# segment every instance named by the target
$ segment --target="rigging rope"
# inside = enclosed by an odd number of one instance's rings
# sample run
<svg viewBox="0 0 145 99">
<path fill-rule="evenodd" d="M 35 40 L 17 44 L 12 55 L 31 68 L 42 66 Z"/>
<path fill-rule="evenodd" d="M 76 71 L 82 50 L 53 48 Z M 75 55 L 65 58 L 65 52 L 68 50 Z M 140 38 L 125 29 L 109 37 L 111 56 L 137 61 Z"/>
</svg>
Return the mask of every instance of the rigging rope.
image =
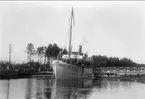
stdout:
<svg viewBox="0 0 145 99">
<path fill-rule="evenodd" d="M 65 41 L 64 46 L 62 51 L 60 52 L 61 54 L 64 50 L 65 48 L 66 50 L 67 41 L 70 35 L 70 30 L 69 28 Z M 70 20 L 70 19 L 69 18 L 69 20 Z"/>
<path fill-rule="evenodd" d="M 73 18 L 73 25 L 75 25 L 74 15 L 73 11 L 73 7 L 72 10 L 72 12 L 70 17 L 69 18 L 69 27 L 72 23 L 71 24 L 72 20 Z M 70 28 L 69 28 L 67 37 L 66 38 L 64 46 L 63 50 L 59 53 L 61 53 L 65 50 L 64 49 L 66 49 L 67 41 L 70 35 Z"/>
</svg>

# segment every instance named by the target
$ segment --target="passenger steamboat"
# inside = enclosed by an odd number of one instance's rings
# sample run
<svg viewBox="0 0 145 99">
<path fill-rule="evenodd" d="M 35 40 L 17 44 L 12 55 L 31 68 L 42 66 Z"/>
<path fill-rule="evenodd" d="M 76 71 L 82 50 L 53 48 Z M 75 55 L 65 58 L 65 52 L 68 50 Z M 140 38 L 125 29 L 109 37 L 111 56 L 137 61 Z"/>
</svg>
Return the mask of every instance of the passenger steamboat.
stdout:
<svg viewBox="0 0 145 99">
<path fill-rule="evenodd" d="M 72 51 L 71 38 L 72 40 L 72 29 L 74 25 L 73 26 L 74 22 L 74 15 L 73 8 L 72 8 L 70 20 L 70 26 L 69 30 L 70 28 L 69 37 L 69 51 L 67 55 L 63 55 L 61 54 L 62 50 L 59 54 L 57 59 L 55 60 L 53 60 L 52 64 L 53 72 L 54 70 L 54 75 L 56 79 L 72 79 L 87 78 L 91 78 L 93 74 L 92 65 L 91 59 L 89 57 L 88 58 L 86 54 L 82 53 L 82 45 L 79 46 L 79 50 L 76 52 Z"/>
</svg>

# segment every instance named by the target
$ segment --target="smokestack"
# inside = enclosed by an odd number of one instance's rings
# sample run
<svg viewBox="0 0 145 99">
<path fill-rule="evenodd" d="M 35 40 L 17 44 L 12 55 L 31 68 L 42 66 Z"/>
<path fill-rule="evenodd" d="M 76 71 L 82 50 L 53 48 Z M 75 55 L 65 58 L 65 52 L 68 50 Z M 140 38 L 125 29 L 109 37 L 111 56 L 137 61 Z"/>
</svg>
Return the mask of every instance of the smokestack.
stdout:
<svg viewBox="0 0 145 99">
<path fill-rule="evenodd" d="M 79 45 L 79 55 L 83 54 L 82 53 L 82 45 Z"/>
</svg>

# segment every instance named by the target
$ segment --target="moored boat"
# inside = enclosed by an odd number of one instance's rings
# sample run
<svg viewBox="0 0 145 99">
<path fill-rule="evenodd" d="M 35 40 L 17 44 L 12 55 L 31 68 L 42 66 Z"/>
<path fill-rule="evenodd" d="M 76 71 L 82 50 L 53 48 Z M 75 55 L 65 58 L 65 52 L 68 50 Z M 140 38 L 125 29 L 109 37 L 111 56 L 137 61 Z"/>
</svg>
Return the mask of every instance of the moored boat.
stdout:
<svg viewBox="0 0 145 99">
<path fill-rule="evenodd" d="M 91 78 L 93 74 L 93 72 L 91 64 L 91 60 L 88 61 L 87 59 L 88 57 L 87 58 L 83 52 L 82 54 L 82 47 L 80 44 L 79 51 L 75 53 L 72 52 L 71 38 L 72 40 L 72 26 L 74 25 L 72 25 L 74 21 L 74 15 L 73 8 L 72 8 L 70 25 L 69 46 L 69 51 L 68 55 L 61 55 L 61 51 L 60 54 L 59 52 L 58 59 L 53 61 L 52 65 L 54 72 L 55 78 L 58 79 L 71 79 L 86 78 Z"/>
</svg>

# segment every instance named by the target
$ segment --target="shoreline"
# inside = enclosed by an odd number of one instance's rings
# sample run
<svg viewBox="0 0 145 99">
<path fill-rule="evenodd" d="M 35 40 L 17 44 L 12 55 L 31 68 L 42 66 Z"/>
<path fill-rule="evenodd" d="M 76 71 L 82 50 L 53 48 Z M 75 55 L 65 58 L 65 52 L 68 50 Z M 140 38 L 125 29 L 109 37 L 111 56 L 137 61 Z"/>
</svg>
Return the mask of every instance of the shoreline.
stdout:
<svg viewBox="0 0 145 99">
<path fill-rule="evenodd" d="M 117 77 L 96 77 L 93 79 L 118 79 L 122 80 L 135 81 L 142 83 L 145 83 L 145 74 L 141 75 L 130 75 Z"/>
</svg>

